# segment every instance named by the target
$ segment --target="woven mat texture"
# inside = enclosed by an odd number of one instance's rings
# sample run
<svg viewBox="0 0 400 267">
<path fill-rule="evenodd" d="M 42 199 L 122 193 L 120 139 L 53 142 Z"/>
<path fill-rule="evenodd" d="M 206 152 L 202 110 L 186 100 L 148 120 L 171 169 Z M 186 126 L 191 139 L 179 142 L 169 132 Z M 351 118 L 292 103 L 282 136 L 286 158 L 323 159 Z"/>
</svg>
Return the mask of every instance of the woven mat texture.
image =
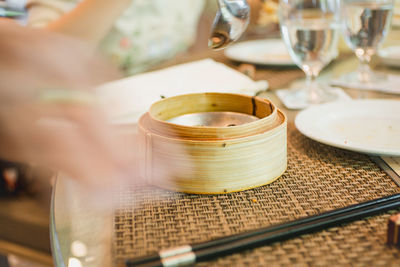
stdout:
<svg viewBox="0 0 400 267">
<path fill-rule="evenodd" d="M 275 89 L 279 89 L 283 88 L 288 85 L 292 82 L 297 79 L 304 78 L 305 76 L 304 72 L 299 69 L 294 68 L 278 69 L 272 69 L 264 68 L 266 69 L 258 68 L 256 74 L 255 79 L 258 80 L 267 80 L 269 84 L 269 88 L 273 90 Z"/>
<path fill-rule="evenodd" d="M 365 155 L 338 149 L 315 142 L 301 135 L 292 124 L 288 126 L 288 168 L 284 175 L 272 184 L 241 192 L 222 195 L 190 195 L 154 189 L 120 192 L 118 198 L 119 208 L 115 215 L 115 238 L 113 246 L 115 260 L 145 255 L 163 248 L 191 243 L 195 243 L 292 220 L 303 217 L 400 192 L 400 190 L 387 174 L 383 171 Z M 323 266 L 329 265 L 339 266 L 400 266 L 400 251 L 385 244 L 388 213 L 341 226 L 281 242 L 199 264 L 201 266 Z"/>
</svg>

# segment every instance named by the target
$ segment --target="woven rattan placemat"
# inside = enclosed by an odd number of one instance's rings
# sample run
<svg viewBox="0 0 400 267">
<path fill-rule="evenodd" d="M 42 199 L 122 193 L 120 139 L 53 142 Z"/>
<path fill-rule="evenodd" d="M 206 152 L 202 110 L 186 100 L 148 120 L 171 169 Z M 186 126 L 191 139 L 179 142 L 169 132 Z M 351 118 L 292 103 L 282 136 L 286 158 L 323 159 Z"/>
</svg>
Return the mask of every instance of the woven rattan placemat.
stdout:
<svg viewBox="0 0 400 267">
<path fill-rule="evenodd" d="M 365 155 L 338 149 L 315 142 L 300 134 L 292 125 L 288 127 L 288 168 L 285 174 L 272 184 L 242 192 L 220 195 L 190 195 L 164 191 L 160 189 L 146 189 L 122 192 L 118 196 L 119 207 L 115 216 L 114 256 L 116 260 L 145 255 L 163 248 L 191 243 L 195 243 L 274 224 L 389 195 L 400 192 L 400 188 L 392 181 L 393 180 Z M 391 266 L 400 265 L 400 251 L 386 245 L 386 233 L 387 213 L 339 227 L 308 235 L 214 260 L 198 265 L 203 266 L 281 266 L 330 265 Z"/>
</svg>

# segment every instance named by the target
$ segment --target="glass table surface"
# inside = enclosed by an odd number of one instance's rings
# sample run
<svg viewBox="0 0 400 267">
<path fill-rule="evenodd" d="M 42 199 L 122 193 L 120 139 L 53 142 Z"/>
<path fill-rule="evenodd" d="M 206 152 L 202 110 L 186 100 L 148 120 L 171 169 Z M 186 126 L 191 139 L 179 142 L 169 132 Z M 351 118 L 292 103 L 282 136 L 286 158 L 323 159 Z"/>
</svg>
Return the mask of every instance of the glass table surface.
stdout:
<svg viewBox="0 0 400 267">
<path fill-rule="evenodd" d="M 50 226 L 51 233 L 50 234 L 54 261 L 56 266 L 69 267 L 94 266 L 113 266 L 112 255 L 113 217 L 112 204 L 108 207 L 103 206 L 90 199 L 90 193 L 82 187 L 74 180 L 60 174 L 56 181 L 53 191 Z M 319 80 L 326 81 L 345 72 L 356 68 L 357 62 L 353 56 L 351 58 L 332 64 L 320 75 Z M 370 91 L 346 90 L 349 95 L 354 98 L 390 98 L 400 100 L 400 95 L 383 94 Z M 280 102 L 275 95 L 273 91 L 268 91 L 260 95 L 267 97 L 279 105 Z M 297 111 L 286 110 L 280 106 L 289 117 L 289 121 L 293 121 Z M 384 71 L 400 74 L 400 70 L 390 69 Z"/>
</svg>

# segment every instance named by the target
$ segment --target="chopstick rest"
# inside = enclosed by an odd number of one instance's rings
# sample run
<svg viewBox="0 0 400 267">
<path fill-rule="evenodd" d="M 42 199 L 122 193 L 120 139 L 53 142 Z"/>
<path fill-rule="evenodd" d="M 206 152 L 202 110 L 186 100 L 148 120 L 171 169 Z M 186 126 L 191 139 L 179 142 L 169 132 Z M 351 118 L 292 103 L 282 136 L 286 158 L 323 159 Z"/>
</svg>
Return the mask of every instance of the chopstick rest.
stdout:
<svg viewBox="0 0 400 267">
<path fill-rule="evenodd" d="M 387 239 L 387 243 L 391 245 L 395 245 L 400 246 L 400 213 L 391 216 L 388 221 Z"/>
</svg>

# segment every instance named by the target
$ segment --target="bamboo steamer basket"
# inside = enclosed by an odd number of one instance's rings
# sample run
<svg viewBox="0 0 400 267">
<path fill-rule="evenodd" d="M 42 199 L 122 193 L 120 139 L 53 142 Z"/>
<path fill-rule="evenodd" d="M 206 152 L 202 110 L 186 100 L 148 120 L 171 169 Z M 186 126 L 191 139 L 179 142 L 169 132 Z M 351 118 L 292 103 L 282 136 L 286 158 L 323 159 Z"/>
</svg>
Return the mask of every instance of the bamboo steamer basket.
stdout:
<svg viewBox="0 0 400 267">
<path fill-rule="evenodd" d="M 144 140 L 142 149 L 145 154 L 145 161 L 142 165 L 142 175 L 151 183 L 166 189 L 188 193 L 203 194 L 219 194 L 240 191 L 271 183 L 282 175 L 287 167 L 287 117 L 269 101 L 261 98 L 234 94 L 212 93 L 202 93 L 178 96 L 165 99 L 153 104 L 149 111 L 141 117 L 138 124 L 140 137 Z M 191 113 L 212 111 L 233 111 L 257 116 L 259 120 L 245 124 L 231 127 L 186 126 L 166 122 L 172 118 Z M 168 168 L 158 166 L 165 166 L 167 162 Z"/>
<path fill-rule="evenodd" d="M 152 105 L 149 112 L 150 118 L 150 127 L 152 131 L 168 137 L 194 140 L 215 139 L 219 139 L 248 136 L 263 132 L 274 127 L 279 120 L 276 107 L 270 102 L 261 98 L 236 94 L 218 93 L 204 93 L 200 94 L 191 94 L 168 98 L 158 102 Z M 183 115 L 200 112 L 214 112 L 216 111 L 226 111 L 237 112 L 252 115 L 262 119 L 254 122 L 244 124 L 233 127 L 215 127 L 193 126 L 185 126 L 167 122 L 167 120 Z"/>
</svg>

